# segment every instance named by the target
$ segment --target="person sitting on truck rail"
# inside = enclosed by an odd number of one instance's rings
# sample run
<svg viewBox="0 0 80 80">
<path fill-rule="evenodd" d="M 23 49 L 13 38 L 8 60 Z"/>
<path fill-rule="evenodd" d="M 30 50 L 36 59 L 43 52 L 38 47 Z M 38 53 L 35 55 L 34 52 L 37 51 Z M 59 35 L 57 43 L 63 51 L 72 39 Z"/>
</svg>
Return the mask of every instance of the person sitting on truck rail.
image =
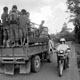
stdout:
<svg viewBox="0 0 80 80">
<path fill-rule="evenodd" d="M 39 33 L 40 37 L 48 37 L 48 28 L 45 26 L 44 25 L 45 21 L 43 20 L 42 20 L 40 25 L 39 26 Z"/>
<path fill-rule="evenodd" d="M 43 20 L 42 20 L 40 25 L 39 26 L 39 27 L 36 32 L 37 32 L 37 36 L 40 37 L 40 33 L 41 34 L 43 29 L 43 25 L 45 21 Z"/>
<path fill-rule="evenodd" d="M 46 21 L 42 20 L 40 25 L 39 26 L 39 33 L 42 33 L 43 27 L 43 26 L 45 22 Z"/>
</svg>

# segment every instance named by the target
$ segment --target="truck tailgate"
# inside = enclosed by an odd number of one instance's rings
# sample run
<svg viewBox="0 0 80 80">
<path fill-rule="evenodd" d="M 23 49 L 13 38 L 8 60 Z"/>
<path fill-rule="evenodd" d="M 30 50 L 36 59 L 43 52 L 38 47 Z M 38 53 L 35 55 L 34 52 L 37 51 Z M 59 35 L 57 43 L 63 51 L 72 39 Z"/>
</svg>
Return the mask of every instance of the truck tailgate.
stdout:
<svg viewBox="0 0 80 80">
<path fill-rule="evenodd" d="M 1 55 L 0 56 L 13 56 L 13 49 L 11 48 L 1 48 L 0 51 Z"/>
<path fill-rule="evenodd" d="M 27 51 L 26 48 L 21 47 L 17 47 L 15 48 L 1 48 L 0 51 L 0 56 L 6 57 L 10 56 L 8 57 L 16 56 L 14 57 L 21 56 L 26 56 L 27 55 Z"/>
<path fill-rule="evenodd" d="M 27 56 L 27 48 L 25 47 L 16 47 L 18 48 L 14 48 L 14 56 Z"/>
</svg>

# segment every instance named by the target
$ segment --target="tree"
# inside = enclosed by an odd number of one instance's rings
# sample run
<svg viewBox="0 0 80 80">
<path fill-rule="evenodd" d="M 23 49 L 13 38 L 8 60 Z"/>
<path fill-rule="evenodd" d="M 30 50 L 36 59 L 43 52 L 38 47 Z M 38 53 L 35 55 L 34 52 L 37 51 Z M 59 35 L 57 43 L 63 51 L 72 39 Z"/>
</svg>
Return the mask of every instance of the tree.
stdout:
<svg viewBox="0 0 80 80">
<path fill-rule="evenodd" d="M 62 29 L 58 34 L 57 32 L 56 39 L 59 39 L 56 41 L 60 40 L 60 38 L 64 37 L 67 41 L 71 41 L 74 40 L 74 30 L 73 32 L 69 32 L 70 28 L 68 28 L 66 23 L 64 22 Z"/>
<path fill-rule="evenodd" d="M 60 33 L 64 33 L 69 32 L 69 29 L 71 28 L 68 28 L 66 23 L 64 22 L 62 29 Z"/>
<path fill-rule="evenodd" d="M 80 39 L 80 0 L 67 0 L 68 11 L 71 13 L 70 19 L 71 22 L 72 21 L 75 27 L 74 29 L 75 35 L 75 36 L 79 41 Z M 73 16 L 73 19 L 71 19 L 72 18 Z"/>
</svg>

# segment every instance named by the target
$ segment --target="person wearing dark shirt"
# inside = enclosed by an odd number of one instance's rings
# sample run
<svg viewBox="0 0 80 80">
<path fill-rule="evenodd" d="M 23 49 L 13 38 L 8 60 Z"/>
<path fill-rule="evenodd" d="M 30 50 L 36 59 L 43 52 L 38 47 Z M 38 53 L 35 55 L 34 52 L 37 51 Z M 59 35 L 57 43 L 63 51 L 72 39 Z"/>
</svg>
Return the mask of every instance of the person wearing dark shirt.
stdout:
<svg viewBox="0 0 80 80">
<path fill-rule="evenodd" d="M 20 38 L 23 37 L 23 44 L 25 44 L 25 41 L 27 37 L 26 38 L 27 34 L 27 31 L 29 30 L 27 30 L 29 22 L 29 16 L 26 10 L 24 9 L 21 10 L 21 16 L 20 14 L 19 19 L 20 27 L 19 25 L 20 31 L 19 29 L 20 33 Z M 22 33 L 22 34 L 21 35 L 21 33 Z"/>
<path fill-rule="evenodd" d="M 20 14 L 20 13 L 17 8 L 17 5 L 13 5 L 12 8 L 9 13 L 10 26 L 10 40 L 12 45 L 13 43 L 13 46 L 18 46 L 18 40 L 19 36 L 18 38 L 19 34 L 18 28 L 19 26 L 18 21 Z"/>
<path fill-rule="evenodd" d="M 8 7 L 4 7 L 3 10 L 3 12 L 1 16 L 2 22 L 3 34 L 3 45 L 6 46 L 7 44 L 7 43 L 9 36 L 9 30 L 8 17 L 9 19 L 8 12 Z"/>
<path fill-rule="evenodd" d="M 7 21 L 8 23 L 8 7 L 4 7 L 3 10 L 3 12 L 1 16 L 2 21 L 3 25 L 4 26 L 8 25 Z"/>
</svg>

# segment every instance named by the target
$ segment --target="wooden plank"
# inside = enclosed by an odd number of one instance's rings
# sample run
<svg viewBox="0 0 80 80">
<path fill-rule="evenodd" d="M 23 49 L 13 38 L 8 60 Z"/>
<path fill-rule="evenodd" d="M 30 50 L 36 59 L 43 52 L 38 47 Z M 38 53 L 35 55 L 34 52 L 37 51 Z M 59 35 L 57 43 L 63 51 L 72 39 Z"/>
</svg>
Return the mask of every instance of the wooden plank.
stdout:
<svg viewBox="0 0 80 80">
<path fill-rule="evenodd" d="M 2 48 L 2 56 L 13 56 L 13 48 Z"/>
<path fill-rule="evenodd" d="M 38 43 L 38 42 L 40 43 L 45 42 L 43 43 L 48 43 L 48 41 L 49 39 L 45 37 L 42 38 L 32 37 L 27 38 L 29 39 L 29 43 Z"/>
<path fill-rule="evenodd" d="M 27 49 L 25 47 L 25 49 L 22 47 L 16 47 L 18 48 L 14 48 L 14 56 L 26 56 L 27 54 Z"/>
<path fill-rule="evenodd" d="M 31 55 L 32 55 L 36 54 L 41 53 L 48 50 L 48 45 L 42 45 L 44 46 L 40 45 L 42 46 L 33 46 L 28 48 L 28 56 Z"/>
</svg>

